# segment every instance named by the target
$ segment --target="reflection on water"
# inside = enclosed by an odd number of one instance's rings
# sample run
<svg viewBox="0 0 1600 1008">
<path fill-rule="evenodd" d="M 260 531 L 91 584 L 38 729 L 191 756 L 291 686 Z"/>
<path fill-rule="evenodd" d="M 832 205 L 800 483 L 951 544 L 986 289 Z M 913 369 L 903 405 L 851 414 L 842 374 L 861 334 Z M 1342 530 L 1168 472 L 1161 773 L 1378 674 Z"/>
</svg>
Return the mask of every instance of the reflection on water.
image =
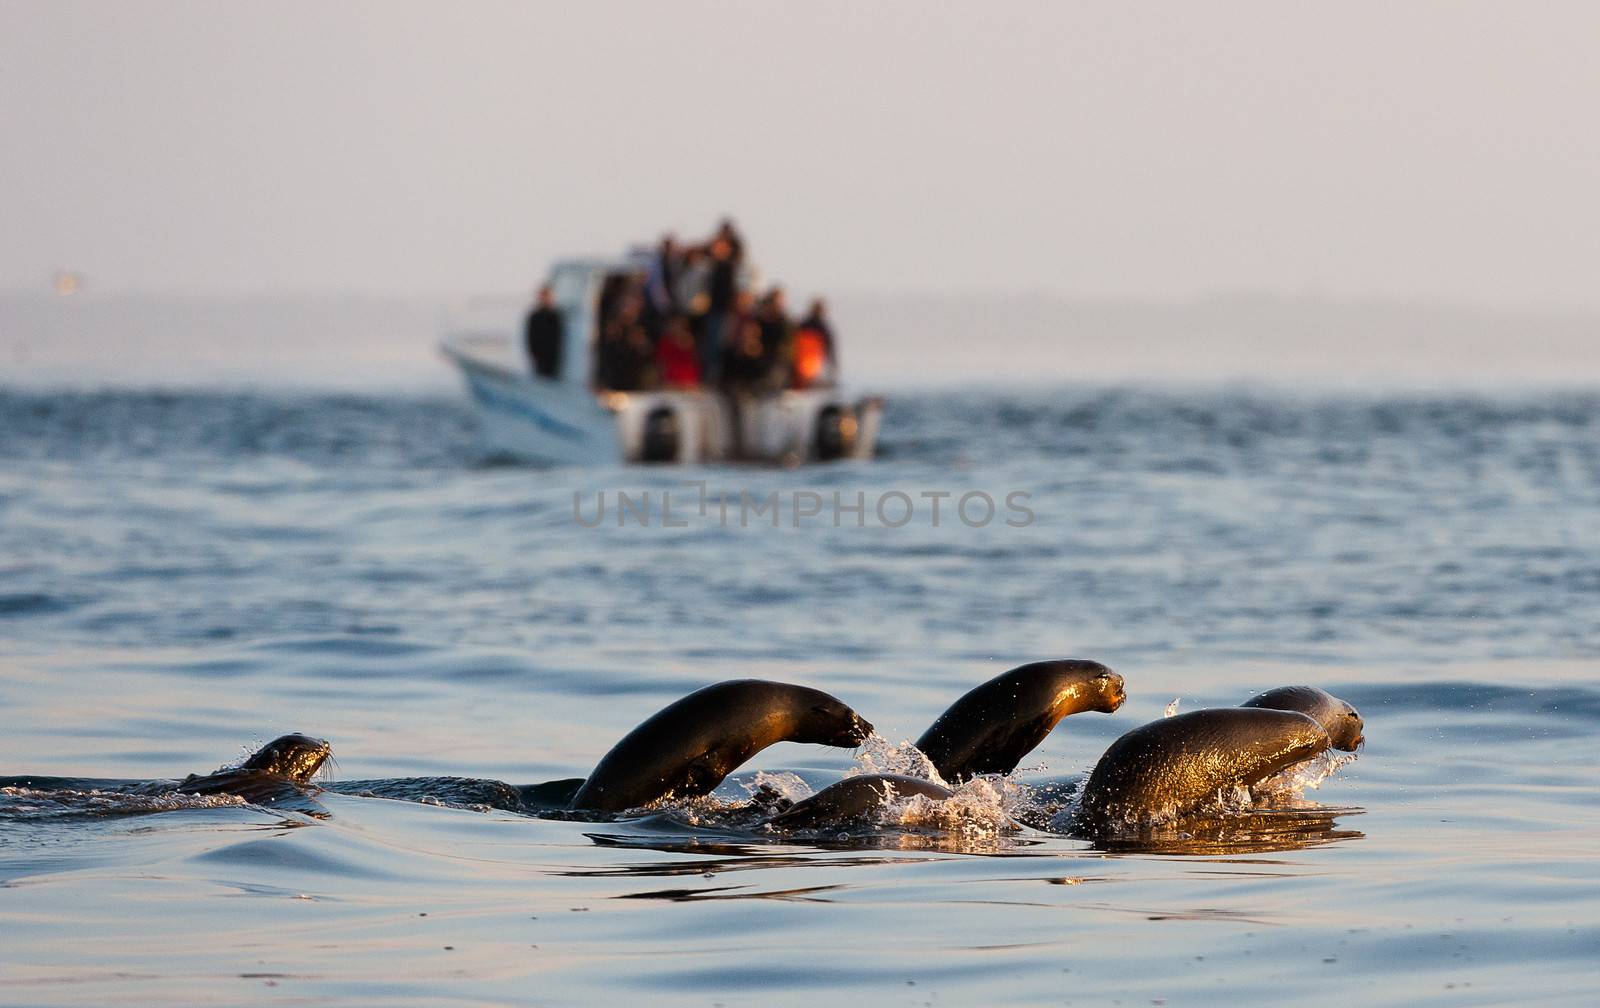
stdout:
<svg viewBox="0 0 1600 1008">
<path fill-rule="evenodd" d="M 1311 848 L 1364 837 L 1359 830 L 1338 828 L 1338 817 L 1360 814 L 1362 810 L 1347 808 L 1285 808 L 1226 814 L 1209 817 L 1192 817 L 1125 835 L 1097 838 L 1094 849 L 1121 854 L 1132 853 L 1178 855 L 1227 855 L 1281 852 Z"/>
<path fill-rule="evenodd" d="M 810 854 L 797 854 L 794 847 L 781 848 L 782 852 L 765 850 L 760 846 L 708 842 L 694 837 L 675 838 L 586 833 L 586 837 L 600 847 L 653 851 L 694 856 L 703 859 L 692 862 L 611 864 L 597 869 L 559 871 L 555 874 L 583 877 L 614 875 L 668 876 L 696 874 L 708 874 L 778 868 L 875 866 L 892 863 L 894 859 L 817 857 Z"/>
<path fill-rule="evenodd" d="M 624 894 L 614 897 L 620 899 L 645 899 L 684 902 L 712 900 L 765 899 L 789 901 L 829 902 L 818 895 L 842 888 L 835 885 L 828 885 L 784 890 L 756 891 L 740 886 L 720 886 L 701 889 L 674 889 Z"/>
</svg>

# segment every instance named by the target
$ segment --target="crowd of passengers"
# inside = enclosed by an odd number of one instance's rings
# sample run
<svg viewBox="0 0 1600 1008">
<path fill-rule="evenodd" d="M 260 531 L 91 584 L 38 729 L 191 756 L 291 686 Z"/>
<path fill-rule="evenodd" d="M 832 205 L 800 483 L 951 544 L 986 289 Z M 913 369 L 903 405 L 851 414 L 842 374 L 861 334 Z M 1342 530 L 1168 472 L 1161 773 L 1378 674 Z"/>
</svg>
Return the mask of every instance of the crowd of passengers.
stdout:
<svg viewBox="0 0 1600 1008">
<path fill-rule="evenodd" d="M 668 234 L 651 254 L 647 271 L 611 277 L 600 294 L 595 380 L 598 387 L 615 391 L 714 388 L 738 395 L 831 385 L 838 374 L 835 346 L 824 303 L 818 298 L 799 321 L 790 318 L 783 289 L 773 286 L 761 291 L 742 239 L 730 220 L 724 220 L 707 242 L 683 246 Z M 561 320 L 547 286 L 526 322 L 527 349 L 537 373 L 551 378 L 560 374 Z"/>
</svg>

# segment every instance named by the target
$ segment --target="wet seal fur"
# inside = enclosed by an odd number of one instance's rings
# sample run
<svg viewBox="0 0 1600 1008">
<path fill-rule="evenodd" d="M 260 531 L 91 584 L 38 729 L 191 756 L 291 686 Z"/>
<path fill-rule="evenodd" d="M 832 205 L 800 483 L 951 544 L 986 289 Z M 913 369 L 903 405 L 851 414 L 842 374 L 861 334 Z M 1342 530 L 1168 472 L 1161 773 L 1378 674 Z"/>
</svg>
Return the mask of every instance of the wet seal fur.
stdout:
<svg viewBox="0 0 1600 1008">
<path fill-rule="evenodd" d="M 757 753 L 778 741 L 789 741 L 852 748 L 864 742 L 873 727 L 839 699 L 810 687 L 753 679 L 715 683 L 674 702 L 629 732 L 607 753 L 573 796 L 570 808 L 576 811 L 615 812 L 644 807 L 666 796 L 685 798 L 709 794 L 733 771 Z"/>
<path fill-rule="evenodd" d="M 1115 712 L 1127 697 L 1122 677 L 1097 661 L 1060 659 L 1030 663 L 1008 671 L 972 689 L 944 711 L 916 742 L 916 747 L 929 758 L 943 779 L 954 782 L 982 774 L 1008 774 L 1045 739 L 1064 717 L 1084 711 Z"/>
<path fill-rule="evenodd" d="M 928 780 L 899 774 L 863 774 L 838 781 L 767 820 L 767 825 L 784 830 L 804 830 L 859 822 L 867 818 L 893 798 L 920 794 L 940 801 L 951 797 L 954 792 L 948 788 Z"/>
<path fill-rule="evenodd" d="M 1180 817 L 1196 809 L 1225 788 L 1249 787 L 1331 748 L 1353 751 L 1363 740 L 1363 722 L 1351 706 L 1315 687 L 1296 686 L 1267 691 L 1240 707 L 1198 710 L 1149 723 L 1124 734 L 1105 751 L 1083 787 L 1074 826 L 1096 836 L 1149 822 L 1158 817 Z"/>
</svg>

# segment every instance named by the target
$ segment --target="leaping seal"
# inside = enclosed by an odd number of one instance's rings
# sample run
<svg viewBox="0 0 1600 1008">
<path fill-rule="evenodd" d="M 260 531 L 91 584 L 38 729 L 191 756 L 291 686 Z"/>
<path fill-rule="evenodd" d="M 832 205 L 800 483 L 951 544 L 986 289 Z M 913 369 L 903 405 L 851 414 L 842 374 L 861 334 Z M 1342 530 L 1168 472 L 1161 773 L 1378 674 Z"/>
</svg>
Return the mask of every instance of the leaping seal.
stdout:
<svg viewBox="0 0 1600 1008">
<path fill-rule="evenodd" d="M 1110 746 L 1096 764 L 1082 790 L 1075 825 L 1096 835 L 1166 816 L 1177 817 L 1193 811 L 1224 788 L 1249 787 L 1331 748 L 1352 751 L 1364 741 L 1362 720 L 1350 705 L 1315 687 L 1295 686 L 1275 689 L 1251 698 L 1241 707 L 1198 710 L 1146 724 L 1123 735 Z"/>
<path fill-rule="evenodd" d="M 788 741 L 855 748 L 872 733 L 872 726 L 843 702 L 819 689 L 748 678 L 709 685 L 667 706 L 627 734 L 602 759 L 571 800 L 572 810 L 614 812 L 646 806 L 670 794 L 680 798 L 709 794 L 733 771 L 760 751 L 777 742 Z"/>
<path fill-rule="evenodd" d="M 1009 774 L 1065 717 L 1083 711 L 1115 712 L 1126 699 L 1123 677 L 1097 661 L 1061 659 L 1030 663 L 1003 673 L 971 690 L 949 707 L 918 739 L 915 746 L 928 757 L 943 779 L 954 782 L 981 774 Z"/>
</svg>

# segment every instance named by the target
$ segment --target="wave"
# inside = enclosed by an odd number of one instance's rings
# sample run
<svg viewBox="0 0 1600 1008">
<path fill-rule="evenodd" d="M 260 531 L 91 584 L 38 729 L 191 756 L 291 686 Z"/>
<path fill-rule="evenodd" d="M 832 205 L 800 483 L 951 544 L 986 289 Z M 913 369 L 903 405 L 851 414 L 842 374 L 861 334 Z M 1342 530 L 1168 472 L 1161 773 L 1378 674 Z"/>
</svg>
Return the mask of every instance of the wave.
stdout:
<svg viewBox="0 0 1600 1008">
<path fill-rule="evenodd" d="M 158 794 L 140 794 L 91 787 L 81 790 L 70 787 L 31 788 L 25 786 L 0 786 L 0 820 L 20 822 L 118 818 L 183 811 L 245 806 L 245 798 L 234 795 L 198 795 L 169 792 Z"/>
</svg>

